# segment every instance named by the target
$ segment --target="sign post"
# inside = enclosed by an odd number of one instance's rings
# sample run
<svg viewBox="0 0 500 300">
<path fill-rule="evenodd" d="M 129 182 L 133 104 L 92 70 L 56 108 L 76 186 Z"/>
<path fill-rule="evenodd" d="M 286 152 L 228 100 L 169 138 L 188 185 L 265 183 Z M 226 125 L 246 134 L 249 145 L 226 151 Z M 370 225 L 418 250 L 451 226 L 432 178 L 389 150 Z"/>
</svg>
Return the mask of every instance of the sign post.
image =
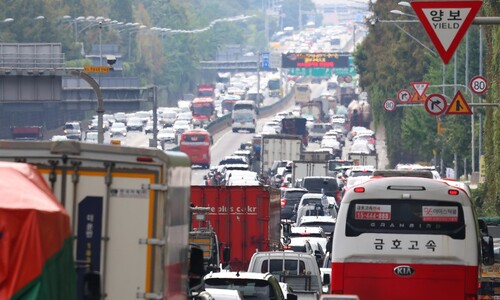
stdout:
<svg viewBox="0 0 500 300">
<path fill-rule="evenodd" d="M 444 63 L 447 64 L 453 55 L 459 44 L 483 3 L 481 0 L 463 1 L 423 1 L 422 0 L 409 2 L 428 34 L 441 57 Z"/>
</svg>

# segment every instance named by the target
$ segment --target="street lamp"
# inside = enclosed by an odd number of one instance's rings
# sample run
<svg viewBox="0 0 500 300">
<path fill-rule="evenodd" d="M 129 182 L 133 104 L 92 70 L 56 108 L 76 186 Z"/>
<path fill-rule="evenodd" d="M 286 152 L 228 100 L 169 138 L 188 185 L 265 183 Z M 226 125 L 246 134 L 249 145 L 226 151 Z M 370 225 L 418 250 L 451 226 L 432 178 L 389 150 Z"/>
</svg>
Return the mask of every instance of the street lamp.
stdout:
<svg viewBox="0 0 500 300">
<path fill-rule="evenodd" d="M 127 55 L 128 53 L 128 58 L 130 61 L 131 57 L 131 37 L 132 33 L 136 33 L 140 31 L 148 28 L 148 27 L 144 25 L 140 25 L 139 23 L 132 23 L 134 24 L 130 24 L 133 26 L 137 28 L 132 28 L 128 33 L 129 36 L 128 41 L 128 50 Z M 140 26 L 138 27 L 135 26 Z"/>
<path fill-rule="evenodd" d="M 1 22 L 4 23 L 9 23 L 14 21 L 14 19 L 12 18 L 6 18 Z"/>
<path fill-rule="evenodd" d="M 411 4 L 409 2 L 405 1 L 401 1 L 397 3 L 399 4 L 398 5 L 406 7 L 411 7 Z"/>
<path fill-rule="evenodd" d="M 417 18 L 417 16 L 412 14 L 410 14 L 403 12 L 400 10 L 391 10 L 390 13 L 401 15 L 408 16 L 413 18 Z"/>
</svg>

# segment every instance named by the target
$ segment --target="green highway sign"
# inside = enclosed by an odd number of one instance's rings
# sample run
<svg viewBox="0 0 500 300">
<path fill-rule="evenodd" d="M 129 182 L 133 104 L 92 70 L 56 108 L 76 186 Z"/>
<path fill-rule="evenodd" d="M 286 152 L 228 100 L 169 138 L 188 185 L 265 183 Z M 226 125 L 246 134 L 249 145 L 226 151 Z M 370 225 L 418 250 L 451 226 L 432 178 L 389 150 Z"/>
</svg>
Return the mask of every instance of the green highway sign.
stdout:
<svg viewBox="0 0 500 300">
<path fill-rule="evenodd" d="M 338 76 L 348 76 L 346 75 L 354 76 L 356 75 L 356 71 L 354 67 L 350 67 L 348 68 L 335 68 L 333 69 L 333 73 Z"/>
<path fill-rule="evenodd" d="M 296 76 L 303 76 L 322 77 L 330 77 L 332 74 L 332 69 L 330 68 L 290 68 L 289 71 L 289 75 Z"/>
</svg>

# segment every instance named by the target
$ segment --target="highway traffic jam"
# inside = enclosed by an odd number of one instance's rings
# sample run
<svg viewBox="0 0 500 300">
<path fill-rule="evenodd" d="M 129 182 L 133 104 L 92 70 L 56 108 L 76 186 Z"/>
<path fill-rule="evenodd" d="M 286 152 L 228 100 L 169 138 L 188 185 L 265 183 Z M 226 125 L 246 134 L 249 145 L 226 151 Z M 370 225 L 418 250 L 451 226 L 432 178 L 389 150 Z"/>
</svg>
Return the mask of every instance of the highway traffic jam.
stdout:
<svg viewBox="0 0 500 300">
<path fill-rule="evenodd" d="M 60 233 L 60 245 L 74 235 L 77 286 L 89 299 L 156 299 L 477 299 L 479 269 L 494 262 L 493 241 L 475 215 L 468 186 L 439 176 L 432 166 L 417 164 L 400 164 L 393 170 L 385 170 L 387 160 L 383 136 L 374 128 L 368 94 L 359 88 L 354 77 L 349 83 L 335 75 L 319 78 L 311 76 L 292 76 L 279 72 L 218 74 L 216 83 L 200 83 L 194 94 L 185 94 L 176 107 L 159 107 L 155 110 L 104 113 L 104 145 L 98 145 L 98 119 L 67 121 L 61 133 L 52 136 L 50 141 L 0 141 L 0 167 L 24 179 L 15 184 L 5 176 L 1 180 L 23 190 L 22 182 L 37 187 L 46 200 L 69 215 L 65 222 L 73 227 Z M 25 162 L 25 167 L 12 166 L 7 162 Z M 65 200 L 56 205 L 56 196 Z"/>
</svg>

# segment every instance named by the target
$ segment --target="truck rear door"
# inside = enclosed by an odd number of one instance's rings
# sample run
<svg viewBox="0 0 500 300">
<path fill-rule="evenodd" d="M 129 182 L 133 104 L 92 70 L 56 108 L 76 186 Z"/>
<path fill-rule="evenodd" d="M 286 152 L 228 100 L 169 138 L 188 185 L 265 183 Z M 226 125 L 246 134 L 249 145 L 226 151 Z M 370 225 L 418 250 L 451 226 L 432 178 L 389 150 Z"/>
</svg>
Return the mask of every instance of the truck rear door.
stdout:
<svg viewBox="0 0 500 300">
<path fill-rule="evenodd" d="M 222 249 L 230 246 L 231 252 L 230 266 L 232 270 L 246 270 L 253 254 L 256 250 L 267 251 L 279 246 L 280 222 L 280 200 L 278 191 L 259 186 L 218 186 L 191 186 L 191 201 L 194 206 L 210 207 L 209 217 L 211 225 L 217 234 Z"/>
</svg>

